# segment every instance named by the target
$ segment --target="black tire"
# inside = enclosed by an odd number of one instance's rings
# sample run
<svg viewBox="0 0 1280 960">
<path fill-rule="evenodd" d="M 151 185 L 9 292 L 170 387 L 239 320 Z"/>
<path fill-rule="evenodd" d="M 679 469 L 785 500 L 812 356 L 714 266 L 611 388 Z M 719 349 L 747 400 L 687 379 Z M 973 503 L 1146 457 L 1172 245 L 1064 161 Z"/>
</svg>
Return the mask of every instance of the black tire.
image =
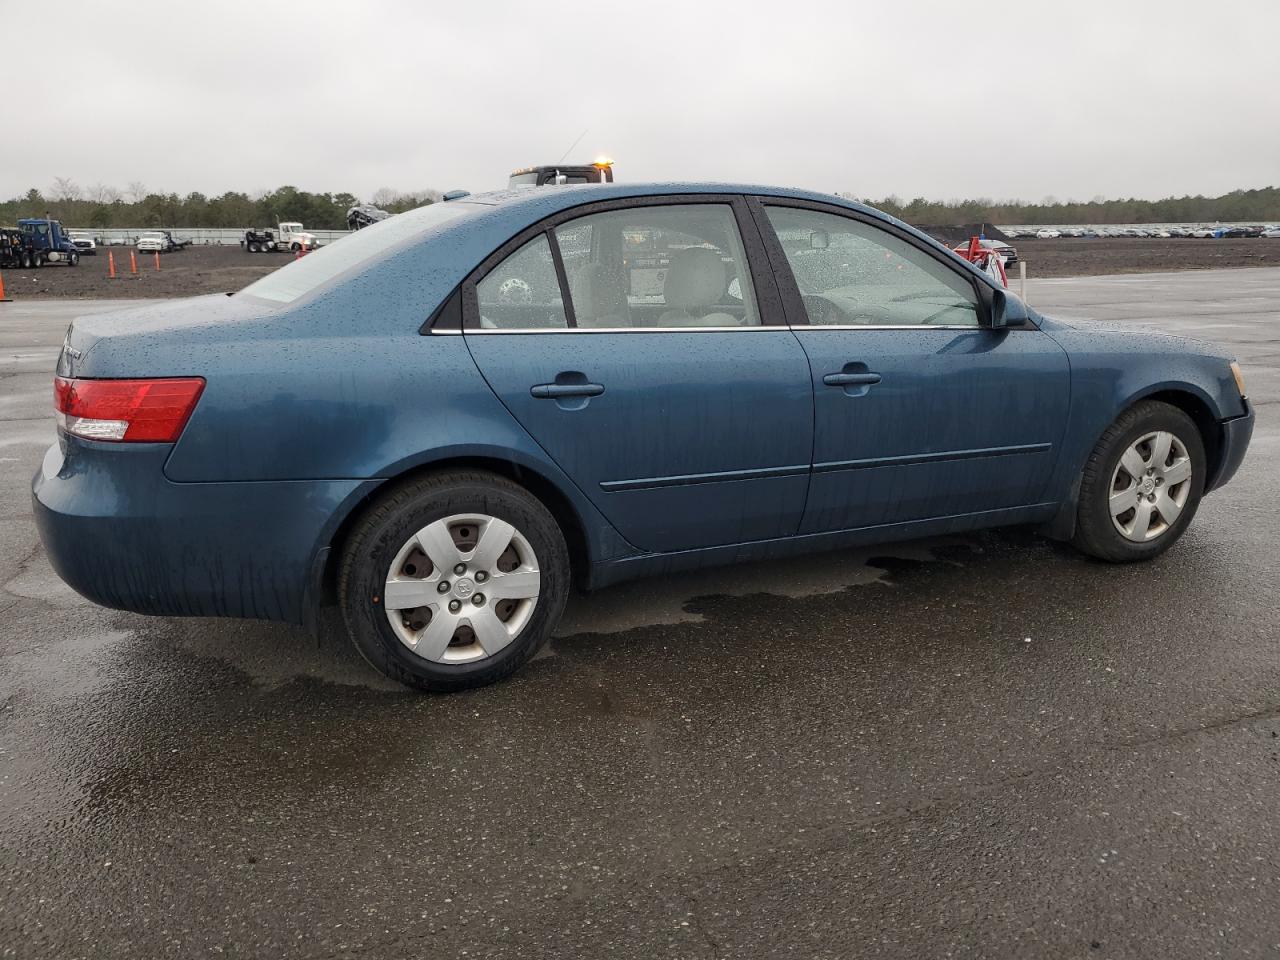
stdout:
<svg viewBox="0 0 1280 960">
<path fill-rule="evenodd" d="M 247 249 L 249 253 L 258 253 L 260 249 L 258 242 L 252 241 L 247 244 Z"/>
<path fill-rule="evenodd" d="M 21 254 L 20 261 L 20 269 L 29 270 L 34 268 L 33 257 L 30 251 L 26 251 Z"/>
<path fill-rule="evenodd" d="M 293 242 L 291 245 L 291 252 L 298 252 L 301 248 L 301 244 L 297 242 Z"/>
<path fill-rule="evenodd" d="M 78 266 L 79 260 L 79 254 L 74 252 L 69 255 L 68 264 L 70 267 L 74 267 Z"/>
<path fill-rule="evenodd" d="M 31 269 L 40 269 L 43 265 L 43 258 L 41 254 L 33 251 L 30 255 L 31 265 L 30 263 Z"/>
<path fill-rule="evenodd" d="M 1125 412 L 1103 434 L 1086 462 L 1082 476 L 1073 544 L 1084 553 L 1105 561 L 1119 563 L 1149 560 L 1164 552 L 1176 542 L 1193 519 L 1203 493 L 1207 470 L 1207 458 L 1199 429 L 1187 414 L 1172 405 L 1156 401 L 1142 401 Z M 1151 541 L 1139 542 L 1128 539 L 1117 530 L 1109 508 L 1112 483 L 1123 453 L 1145 434 L 1155 431 L 1166 431 L 1173 434 L 1184 446 L 1191 461 L 1192 472 L 1187 498 L 1177 519 Z"/>
<path fill-rule="evenodd" d="M 542 646 L 559 621 L 570 585 L 570 567 L 565 539 L 554 517 L 537 498 L 507 479 L 489 473 L 468 471 L 436 474 L 397 485 L 368 507 L 349 535 L 343 550 L 338 585 L 339 601 L 348 632 L 357 650 L 379 673 L 420 690 L 446 692 L 482 686 L 501 680 L 519 668 Z M 537 601 L 524 627 L 510 643 L 494 655 L 469 663 L 432 662 L 415 654 L 396 636 L 381 601 L 390 566 L 400 548 L 416 532 L 434 521 L 458 514 L 483 514 L 508 521 L 524 536 L 537 556 L 540 579 Z"/>
</svg>

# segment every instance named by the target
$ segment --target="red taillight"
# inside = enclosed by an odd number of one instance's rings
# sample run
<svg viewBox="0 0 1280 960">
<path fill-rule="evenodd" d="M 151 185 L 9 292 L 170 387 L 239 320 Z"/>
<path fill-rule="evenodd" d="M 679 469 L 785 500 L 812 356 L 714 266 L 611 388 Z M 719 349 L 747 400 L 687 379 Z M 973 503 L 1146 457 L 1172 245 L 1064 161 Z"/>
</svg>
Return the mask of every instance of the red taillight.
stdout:
<svg viewBox="0 0 1280 960">
<path fill-rule="evenodd" d="M 205 385 L 204 378 L 184 378 L 109 380 L 75 379 L 56 377 L 54 381 L 55 406 L 60 427 L 68 433 L 91 440 L 134 442 L 175 442 L 190 416 Z"/>
</svg>

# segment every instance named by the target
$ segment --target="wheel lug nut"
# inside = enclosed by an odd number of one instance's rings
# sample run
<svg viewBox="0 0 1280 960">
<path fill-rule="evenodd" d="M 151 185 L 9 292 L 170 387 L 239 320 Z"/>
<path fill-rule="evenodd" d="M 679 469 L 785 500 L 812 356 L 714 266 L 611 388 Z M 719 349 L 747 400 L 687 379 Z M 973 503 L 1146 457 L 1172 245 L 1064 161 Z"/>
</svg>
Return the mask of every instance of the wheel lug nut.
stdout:
<svg viewBox="0 0 1280 960">
<path fill-rule="evenodd" d="M 454 573 L 460 576 L 466 572 L 466 566 L 462 563 L 458 563 L 454 568 Z"/>
<path fill-rule="evenodd" d="M 437 589 L 439 593 L 447 593 L 450 589 L 450 582 L 443 580 L 439 582 Z"/>
<path fill-rule="evenodd" d="M 473 603 L 478 606 L 484 605 L 485 601 L 485 597 L 482 593 L 478 593 L 473 596 Z"/>
<path fill-rule="evenodd" d="M 483 571 L 477 571 L 474 578 L 478 583 L 482 583 L 486 581 L 488 577 L 487 573 Z"/>
<path fill-rule="evenodd" d="M 449 610 L 453 613 L 457 613 L 461 608 L 461 602 L 456 599 L 450 601 L 449 606 Z"/>
</svg>

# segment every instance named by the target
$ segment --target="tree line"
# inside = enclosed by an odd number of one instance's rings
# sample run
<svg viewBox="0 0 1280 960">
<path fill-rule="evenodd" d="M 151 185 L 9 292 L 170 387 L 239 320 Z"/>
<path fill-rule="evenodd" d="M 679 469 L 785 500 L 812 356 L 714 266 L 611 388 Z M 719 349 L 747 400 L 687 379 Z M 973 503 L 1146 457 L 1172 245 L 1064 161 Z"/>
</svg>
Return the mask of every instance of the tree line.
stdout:
<svg viewBox="0 0 1280 960">
<path fill-rule="evenodd" d="M 100 184 L 85 189 L 65 178 L 57 178 L 45 193 L 34 187 L 22 196 L 0 203 L 0 224 L 14 224 L 19 218 L 51 216 L 68 226 L 95 229 L 144 227 L 225 228 L 261 227 L 284 221 L 299 221 L 314 229 L 347 229 L 347 210 L 360 202 L 352 193 L 312 193 L 289 185 L 255 195 L 232 191 L 212 198 L 196 191 L 185 195 L 154 192 L 141 183 L 132 183 L 124 190 Z M 439 191 L 427 190 L 405 193 L 385 188 L 374 194 L 372 203 L 395 214 L 440 199 Z"/>
<path fill-rule="evenodd" d="M 983 199 L 941 202 L 917 198 L 907 201 L 895 196 L 865 202 L 910 223 L 939 225 L 983 222 L 995 224 L 1132 224 L 1147 223 L 1280 221 L 1280 186 L 1259 189 L 1237 190 L 1216 197 L 1192 196 L 1172 197 L 1156 200 L 1095 198 L 1086 202 L 1062 201 L 1049 197 L 1040 203 Z"/>
<path fill-rule="evenodd" d="M 360 201 L 351 193 L 313 193 L 289 186 L 254 195 L 232 191 L 212 198 L 197 192 L 184 195 L 154 192 L 138 181 L 121 190 L 100 184 L 85 189 L 66 178 L 57 178 L 45 193 L 34 187 L 23 196 L 0 203 L 0 224 L 13 224 L 18 218 L 52 216 L 70 226 L 99 228 L 154 227 L 233 227 L 263 226 L 283 221 L 299 221 L 314 229 L 346 229 L 346 211 Z M 907 201 L 895 196 L 863 201 L 911 223 L 938 225 L 983 222 L 998 224 L 1091 224 L 1261 221 L 1280 222 L 1280 186 L 1234 191 L 1217 197 L 1187 196 L 1152 200 L 1095 198 L 1086 202 L 1060 201 L 1048 196 L 1040 204 L 986 199 L 935 201 L 918 198 Z M 372 198 L 373 204 L 396 214 L 440 199 L 439 191 L 425 190 L 408 193 L 382 188 Z"/>
</svg>

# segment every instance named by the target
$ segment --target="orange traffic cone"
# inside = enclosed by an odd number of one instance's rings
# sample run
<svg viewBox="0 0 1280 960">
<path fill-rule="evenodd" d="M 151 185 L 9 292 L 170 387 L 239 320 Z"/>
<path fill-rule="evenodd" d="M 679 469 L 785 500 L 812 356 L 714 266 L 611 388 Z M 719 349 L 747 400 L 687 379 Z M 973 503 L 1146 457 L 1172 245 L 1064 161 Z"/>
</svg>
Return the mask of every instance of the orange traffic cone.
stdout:
<svg viewBox="0 0 1280 960">
<path fill-rule="evenodd" d="M 156 272 L 160 270 L 160 255 L 158 251 L 154 255 L 155 268 Z"/>
<path fill-rule="evenodd" d="M 135 251 L 131 249 L 129 253 L 130 257 L 130 269 L 131 274 L 136 276 L 138 272 L 136 256 Z"/>
<path fill-rule="evenodd" d="M 109 270 L 108 279 L 113 280 L 117 278 L 116 268 L 113 251 L 109 251 L 108 262 Z"/>
<path fill-rule="evenodd" d="M 6 297 L 2 274 L 0 274 L 0 302 L 11 302 L 11 298 Z"/>
</svg>

